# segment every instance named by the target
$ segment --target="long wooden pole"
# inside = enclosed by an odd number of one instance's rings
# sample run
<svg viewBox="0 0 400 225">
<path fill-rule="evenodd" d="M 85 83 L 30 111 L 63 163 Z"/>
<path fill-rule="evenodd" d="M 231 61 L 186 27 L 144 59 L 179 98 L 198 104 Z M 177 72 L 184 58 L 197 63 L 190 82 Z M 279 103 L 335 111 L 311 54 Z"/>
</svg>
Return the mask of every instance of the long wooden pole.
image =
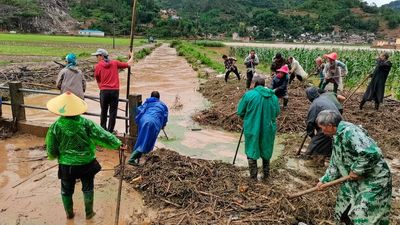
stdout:
<svg viewBox="0 0 400 225">
<path fill-rule="evenodd" d="M 133 0 L 132 11 L 131 25 L 130 38 L 130 43 L 129 48 L 131 53 L 133 54 L 133 46 L 134 32 L 136 25 L 136 6 L 137 0 Z M 130 84 L 131 72 L 131 68 L 129 65 L 128 70 L 127 83 L 126 98 L 127 100 L 130 93 Z M 126 119 L 125 124 L 125 133 L 128 133 L 128 122 Z M 128 117 L 128 103 L 126 103 L 126 105 L 125 116 Z M 133 55 L 129 56 L 132 57 L 133 57 Z"/>
<path fill-rule="evenodd" d="M 321 186 L 321 188 L 325 188 L 339 184 L 344 182 L 350 179 L 350 178 L 349 174 L 348 176 L 342 177 L 336 180 L 326 183 Z M 316 187 L 315 187 L 302 191 L 296 193 L 288 196 L 289 200 L 290 199 L 302 196 L 303 195 L 317 191 L 319 189 Z"/>
<path fill-rule="evenodd" d="M 236 160 L 239 148 L 242 138 L 244 132 L 244 128 L 242 128 L 240 137 L 238 143 L 234 157 L 232 165 L 233 164 L 234 165 Z"/>
<path fill-rule="evenodd" d="M 307 132 L 306 132 L 303 140 L 297 152 L 296 151 L 296 155 L 300 155 L 302 149 L 308 136 Z"/>
<path fill-rule="evenodd" d="M 122 149 L 120 146 L 119 153 L 120 171 L 119 184 L 118 189 L 117 202 L 115 220 L 115 225 L 118 225 L 119 223 L 120 207 L 122 188 L 123 179 L 124 175 L 125 157 L 124 150 L 126 149 Z M 126 141 L 126 137 L 124 134 L 124 138 Z M 123 148 L 125 148 L 124 146 Z"/>
<path fill-rule="evenodd" d="M 356 88 L 346 99 L 343 103 L 342 105 L 346 105 L 345 104 L 355 93 L 365 82 L 367 79 L 368 81 L 369 75 L 367 75 L 360 83 Z"/>
</svg>

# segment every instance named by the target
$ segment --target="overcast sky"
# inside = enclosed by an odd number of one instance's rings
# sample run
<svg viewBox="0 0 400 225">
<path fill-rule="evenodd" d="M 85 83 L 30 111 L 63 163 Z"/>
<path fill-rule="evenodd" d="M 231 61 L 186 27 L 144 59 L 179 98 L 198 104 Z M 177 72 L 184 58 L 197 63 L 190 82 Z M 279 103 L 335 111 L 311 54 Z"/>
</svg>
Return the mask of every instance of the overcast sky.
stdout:
<svg viewBox="0 0 400 225">
<path fill-rule="evenodd" d="M 384 4 L 386 4 L 394 0 L 366 0 L 366 2 L 370 3 L 374 3 L 378 6 L 380 6 Z"/>
</svg>

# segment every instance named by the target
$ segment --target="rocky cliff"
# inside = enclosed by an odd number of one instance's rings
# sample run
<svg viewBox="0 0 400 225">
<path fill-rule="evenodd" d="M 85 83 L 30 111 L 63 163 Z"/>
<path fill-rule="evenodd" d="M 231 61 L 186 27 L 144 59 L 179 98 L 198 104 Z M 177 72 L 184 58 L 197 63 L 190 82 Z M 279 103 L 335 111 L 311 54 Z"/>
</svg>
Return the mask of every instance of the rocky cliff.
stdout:
<svg viewBox="0 0 400 225">
<path fill-rule="evenodd" d="M 34 33 L 63 34 L 71 34 L 76 33 L 79 28 L 79 23 L 69 15 L 68 0 L 38 0 L 32 4 L 32 0 L 29 6 L 20 4 L 1 3 L 3 1 L 0 1 L 0 30 L 6 31 L 15 30 L 23 32 Z M 29 9 L 33 6 L 36 10 Z"/>
</svg>

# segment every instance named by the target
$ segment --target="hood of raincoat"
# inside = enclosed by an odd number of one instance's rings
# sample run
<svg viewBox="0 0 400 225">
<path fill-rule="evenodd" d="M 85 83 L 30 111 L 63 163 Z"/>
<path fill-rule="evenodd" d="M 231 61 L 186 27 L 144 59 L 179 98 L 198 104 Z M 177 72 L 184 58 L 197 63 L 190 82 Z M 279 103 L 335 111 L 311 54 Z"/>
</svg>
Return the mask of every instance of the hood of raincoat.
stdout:
<svg viewBox="0 0 400 225">
<path fill-rule="evenodd" d="M 273 90 L 269 88 L 261 86 L 257 86 L 257 87 L 253 89 L 258 92 L 261 95 L 266 98 L 268 98 L 274 95 L 275 94 Z"/>
<path fill-rule="evenodd" d="M 320 94 L 318 88 L 314 87 L 310 87 L 306 89 L 306 93 L 307 97 L 308 98 L 310 102 L 314 102 L 313 101 L 320 96 Z"/>
</svg>

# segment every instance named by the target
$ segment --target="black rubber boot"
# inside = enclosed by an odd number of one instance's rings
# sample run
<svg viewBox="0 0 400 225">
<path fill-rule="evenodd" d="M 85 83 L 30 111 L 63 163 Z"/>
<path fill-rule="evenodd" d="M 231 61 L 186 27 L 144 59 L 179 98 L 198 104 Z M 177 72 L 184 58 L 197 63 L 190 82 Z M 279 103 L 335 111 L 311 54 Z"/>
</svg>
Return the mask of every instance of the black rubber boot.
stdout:
<svg viewBox="0 0 400 225">
<path fill-rule="evenodd" d="M 258 169 L 257 166 L 257 161 L 252 159 L 248 159 L 249 168 L 250 174 L 250 178 L 254 180 L 257 180 Z"/>
<path fill-rule="evenodd" d="M 360 102 L 359 109 L 362 110 L 364 105 L 366 102 L 367 101 L 363 100 Z"/>
<path fill-rule="evenodd" d="M 263 166 L 263 181 L 267 180 L 269 176 L 270 165 L 270 161 L 268 160 L 264 160 L 264 159 L 262 160 Z"/>
<path fill-rule="evenodd" d="M 74 218 L 75 215 L 73 211 L 73 203 L 72 194 L 71 196 L 67 195 L 60 195 L 62 196 L 62 200 L 64 208 L 66 213 L 67 219 L 71 219 Z"/>
<path fill-rule="evenodd" d="M 84 197 L 85 210 L 86 216 L 87 221 L 95 216 L 95 212 L 93 210 L 94 196 L 94 192 L 92 191 L 90 192 L 85 192 L 83 193 Z"/>
<path fill-rule="evenodd" d="M 375 109 L 378 110 L 379 110 L 379 106 L 380 104 L 376 102 L 375 103 Z"/>
<path fill-rule="evenodd" d="M 283 101 L 283 108 L 286 109 L 288 104 L 288 99 L 284 98 Z"/>
</svg>

